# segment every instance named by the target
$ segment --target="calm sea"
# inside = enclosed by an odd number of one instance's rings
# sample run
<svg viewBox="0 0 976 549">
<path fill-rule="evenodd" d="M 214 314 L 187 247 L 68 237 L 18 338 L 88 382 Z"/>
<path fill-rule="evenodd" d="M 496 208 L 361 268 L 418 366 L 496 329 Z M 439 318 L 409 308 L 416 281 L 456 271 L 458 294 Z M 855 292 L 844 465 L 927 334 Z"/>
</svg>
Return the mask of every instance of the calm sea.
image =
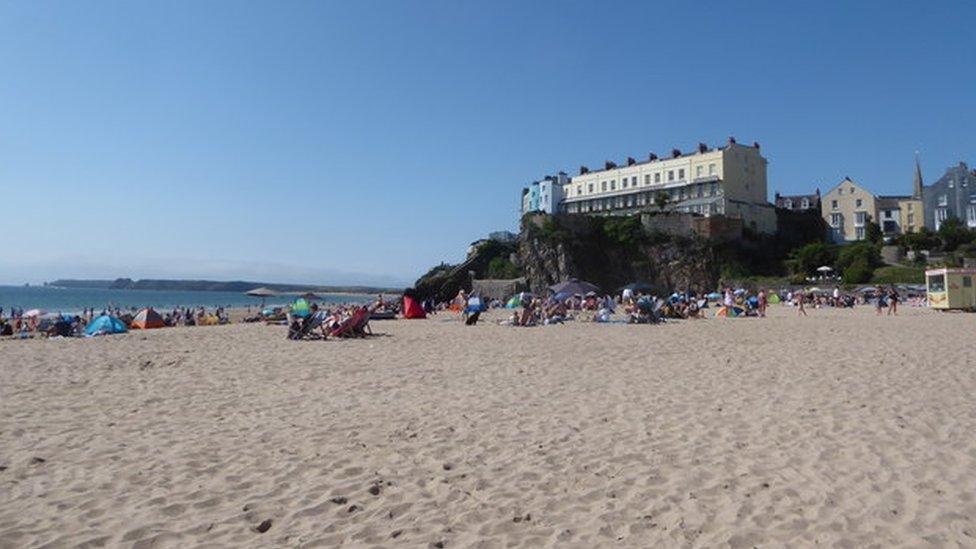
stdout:
<svg viewBox="0 0 976 549">
<path fill-rule="evenodd" d="M 177 307 L 259 307 L 262 302 L 261 298 L 252 297 L 236 292 L 204 291 L 179 291 L 123 290 L 38 287 L 0 286 L 0 304 L 6 316 L 11 307 L 27 310 L 37 308 L 52 312 L 75 313 L 90 307 L 97 311 L 104 308 L 132 308 L 153 307 L 159 310 L 165 310 Z M 370 295 L 348 295 L 320 294 L 323 303 L 363 303 L 376 298 Z M 264 302 L 267 306 L 282 305 L 292 302 L 296 296 L 267 297 Z"/>
</svg>

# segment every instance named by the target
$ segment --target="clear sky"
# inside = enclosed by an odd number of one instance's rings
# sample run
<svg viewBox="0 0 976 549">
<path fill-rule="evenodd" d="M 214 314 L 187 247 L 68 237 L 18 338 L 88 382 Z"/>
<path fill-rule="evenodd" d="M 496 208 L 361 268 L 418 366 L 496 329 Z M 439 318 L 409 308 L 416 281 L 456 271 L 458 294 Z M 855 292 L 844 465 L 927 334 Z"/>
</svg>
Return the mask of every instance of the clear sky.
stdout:
<svg viewBox="0 0 976 549">
<path fill-rule="evenodd" d="M 669 2 L 284 1 L 50 2 L 0 2 L 0 284 L 86 276 L 239 278 L 317 283 L 408 283 L 436 262 L 461 260 L 469 243 L 495 229 L 516 229 L 520 187 L 544 174 L 680 148 L 722 143 L 730 134 L 747 143 L 758 140 L 769 161 L 770 193 L 826 190 L 846 175 L 882 194 L 910 193 L 914 151 L 920 150 L 924 176 L 929 182 L 960 160 L 976 164 L 976 2 L 955 2 Z"/>
</svg>

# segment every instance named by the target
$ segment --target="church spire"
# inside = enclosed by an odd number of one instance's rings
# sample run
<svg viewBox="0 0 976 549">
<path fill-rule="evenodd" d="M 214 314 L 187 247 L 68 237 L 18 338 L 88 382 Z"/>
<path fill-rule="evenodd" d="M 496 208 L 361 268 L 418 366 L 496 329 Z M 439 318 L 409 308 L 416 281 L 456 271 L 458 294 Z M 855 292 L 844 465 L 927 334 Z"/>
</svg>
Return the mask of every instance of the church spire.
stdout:
<svg viewBox="0 0 976 549">
<path fill-rule="evenodd" d="M 922 199 L 923 188 L 923 184 L 919 160 L 918 150 L 915 154 L 915 168 L 913 184 L 913 198 L 920 200 Z"/>
</svg>

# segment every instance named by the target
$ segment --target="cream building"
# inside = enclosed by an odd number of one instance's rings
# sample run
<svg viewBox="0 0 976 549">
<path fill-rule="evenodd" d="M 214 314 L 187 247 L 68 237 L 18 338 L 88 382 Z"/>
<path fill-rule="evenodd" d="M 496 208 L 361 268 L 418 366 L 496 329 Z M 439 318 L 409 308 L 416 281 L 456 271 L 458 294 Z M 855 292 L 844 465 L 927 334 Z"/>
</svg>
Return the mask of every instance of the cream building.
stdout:
<svg viewBox="0 0 976 549">
<path fill-rule="evenodd" d="M 622 167 L 608 161 L 604 170 L 592 172 L 584 168 L 564 186 L 561 211 L 570 213 L 621 214 L 656 208 L 656 198 L 661 192 L 667 196 L 667 209 L 710 216 L 721 214 L 742 219 L 745 226 L 762 233 L 776 232 L 775 208 L 767 201 L 767 160 L 760 154 L 759 145 L 748 146 L 740 145 L 731 138 L 725 147 L 709 148 L 702 143 L 694 153 L 683 153 L 675 149 L 670 158 L 662 159 L 652 154 L 647 160 L 639 162 L 631 158 Z"/>
<path fill-rule="evenodd" d="M 822 197 L 821 206 L 822 217 L 830 228 L 833 241 L 838 243 L 864 240 L 867 235 L 867 225 L 872 221 L 878 223 L 884 236 L 888 236 L 917 231 L 923 224 L 921 200 L 911 196 L 877 196 L 847 177 Z"/>
</svg>

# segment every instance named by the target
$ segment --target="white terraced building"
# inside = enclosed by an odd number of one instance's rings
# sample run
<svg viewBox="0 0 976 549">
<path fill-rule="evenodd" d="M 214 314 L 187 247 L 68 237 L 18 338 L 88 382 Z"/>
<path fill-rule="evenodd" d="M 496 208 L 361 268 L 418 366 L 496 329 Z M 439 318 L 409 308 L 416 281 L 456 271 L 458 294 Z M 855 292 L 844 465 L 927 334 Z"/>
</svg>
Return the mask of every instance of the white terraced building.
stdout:
<svg viewBox="0 0 976 549">
<path fill-rule="evenodd" d="M 730 139 L 727 145 L 719 148 L 709 148 L 702 143 L 694 153 L 685 153 L 675 150 L 669 158 L 659 158 L 652 154 L 644 161 L 629 159 L 623 167 L 608 162 L 604 170 L 590 171 L 583 167 L 579 174 L 564 184 L 559 212 L 613 215 L 657 210 L 656 196 L 661 193 L 667 194 L 667 209 L 706 216 L 723 215 L 742 219 L 743 225 L 761 233 L 772 233 L 776 231 L 775 207 L 767 201 L 767 161 L 760 153 L 759 145 L 745 146 Z"/>
</svg>

